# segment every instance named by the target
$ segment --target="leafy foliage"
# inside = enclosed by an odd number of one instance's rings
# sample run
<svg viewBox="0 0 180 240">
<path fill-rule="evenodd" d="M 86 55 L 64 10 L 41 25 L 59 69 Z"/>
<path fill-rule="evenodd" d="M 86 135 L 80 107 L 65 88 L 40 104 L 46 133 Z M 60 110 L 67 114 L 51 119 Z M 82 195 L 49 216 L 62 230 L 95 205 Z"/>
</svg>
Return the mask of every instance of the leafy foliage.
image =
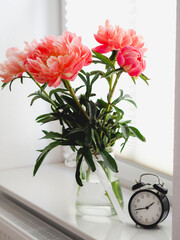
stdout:
<svg viewBox="0 0 180 240">
<path fill-rule="evenodd" d="M 67 80 L 63 80 L 64 87 L 58 88 L 51 90 L 47 93 L 46 90 L 47 84 L 41 85 L 36 82 L 31 75 L 27 71 L 28 76 L 21 76 L 21 81 L 29 76 L 39 87 L 38 91 L 29 95 L 32 99 L 30 104 L 33 105 L 35 101 L 40 99 L 49 103 L 51 107 L 51 112 L 46 114 L 41 115 L 36 118 L 37 123 L 45 124 L 54 121 L 58 121 L 62 128 L 62 132 L 43 131 L 44 135 L 43 139 L 50 139 L 51 143 L 43 149 L 39 150 L 40 154 L 36 162 L 34 169 L 34 175 L 35 175 L 47 155 L 51 150 L 60 145 L 69 146 L 77 153 L 76 162 L 76 172 L 75 174 L 77 183 L 81 186 L 83 185 L 82 181 L 81 166 L 83 161 L 85 160 L 91 171 L 95 171 L 96 169 L 92 155 L 100 154 L 104 160 L 105 165 L 109 167 L 112 171 L 116 172 L 118 171 L 117 164 L 114 158 L 110 155 L 106 149 L 113 146 L 118 139 L 122 139 L 123 141 L 121 148 L 121 152 L 130 136 L 136 137 L 142 141 L 145 141 L 145 139 L 138 129 L 130 125 L 132 121 L 123 119 L 124 115 L 124 111 L 120 107 L 120 103 L 123 101 L 127 101 L 136 107 L 136 104 L 129 95 L 124 94 L 123 90 L 119 89 L 119 96 L 115 99 L 113 99 L 113 94 L 119 78 L 124 71 L 122 68 L 117 68 L 115 67 L 117 51 L 113 51 L 111 56 L 108 58 L 99 53 L 93 52 L 94 64 L 102 63 L 105 67 L 104 71 L 99 70 L 90 72 L 80 71 L 78 75 L 82 82 L 82 83 L 78 88 L 73 89 Z M 101 78 L 105 79 L 109 85 L 109 89 L 107 93 L 107 100 L 102 99 L 92 100 L 96 94 L 93 91 L 94 83 Z M 77 98 L 76 94 L 82 87 L 85 91 Z M 139 76 L 147 83 L 148 78 L 142 74 Z M 2 87 L 4 87 L 9 84 L 4 83 Z M 9 85 L 11 91 L 11 86 L 14 79 Z M 114 76 L 116 77 L 114 81 Z"/>
</svg>

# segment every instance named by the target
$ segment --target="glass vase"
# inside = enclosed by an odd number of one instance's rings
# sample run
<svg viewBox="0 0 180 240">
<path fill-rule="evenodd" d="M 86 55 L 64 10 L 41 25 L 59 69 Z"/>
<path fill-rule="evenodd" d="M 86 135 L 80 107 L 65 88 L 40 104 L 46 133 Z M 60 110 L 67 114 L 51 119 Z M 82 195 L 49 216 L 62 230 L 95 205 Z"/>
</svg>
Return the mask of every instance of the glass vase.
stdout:
<svg viewBox="0 0 180 240">
<path fill-rule="evenodd" d="M 114 207 L 110 197 L 109 192 L 106 188 L 106 184 L 104 184 L 104 180 L 102 181 L 98 174 L 97 167 L 95 172 L 92 172 L 87 165 L 85 160 L 82 165 L 82 169 L 83 186 L 78 188 L 77 192 L 76 207 L 78 213 L 82 215 L 101 216 L 111 216 L 116 214 L 116 211 Z M 110 186 L 114 195 L 117 200 L 117 205 L 118 203 L 122 209 L 123 207 L 123 200 L 120 182 L 118 174 L 111 171 L 109 167 L 104 165 L 103 159 L 102 159 L 101 155 L 97 155 L 93 157 L 94 162 L 96 162 L 96 166 L 101 169 L 105 174 L 104 175 Z M 97 165 L 99 163 L 99 167 Z"/>
</svg>

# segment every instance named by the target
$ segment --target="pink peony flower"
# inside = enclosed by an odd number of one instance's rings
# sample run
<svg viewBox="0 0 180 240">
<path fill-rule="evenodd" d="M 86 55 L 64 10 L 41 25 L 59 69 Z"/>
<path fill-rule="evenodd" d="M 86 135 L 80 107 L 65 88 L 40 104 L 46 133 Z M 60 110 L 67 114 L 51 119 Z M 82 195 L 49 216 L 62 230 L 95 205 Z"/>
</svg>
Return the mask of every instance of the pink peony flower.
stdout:
<svg viewBox="0 0 180 240">
<path fill-rule="evenodd" d="M 98 32 L 94 36 L 97 42 L 99 42 L 101 45 L 94 48 L 92 50 L 100 53 L 106 53 L 113 50 L 118 50 L 127 45 L 130 45 L 131 43 L 131 38 L 127 36 L 127 35 L 126 31 L 118 26 L 114 26 L 116 27 L 114 29 L 113 26 L 109 24 L 109 20 L 106 20 L 105 25 L 105 27 L 101 26 L 99 26 L 99 28 Z"/>
<path fill-rule="evenodd" d="M 137 77 L 145 70 L 146 64 L 145 60 L 143 60 L 143 53 L 142 49 L 130 46 L 126 46 L 118 52 L 117 57 L 117 62 L 121 68 L 122 66 L 124 70 L 124 71 L 128 73 L 131 77 Z"/>
<path fill-rule="evenodd" d="M 76 77 L 79 71 L 85 66 L 89 65 L 92 61 L 92 55 L 90 50 L 85 46 L 81 42 L 81 38 L 72 33 L 68 32 L 64 32 L 64 34 L 57 39 L 53 36 L 49 36 L 44 39 L 39 43 L 33 41 L 31 45 L 27 44 L 26 49 L 28 57 L 26 65 L 27 69 L 32 75 L 36 81 L 40 83 L 44 83 L 48 82 L 48 85 L 56 87 L 60 84 L 62 79 L 73 81 Z"/>
<path fill-rule="evenodd" d="M 41 40 L 41 42 L 39 42 L 35 40 L 33 40 L 31 44 L 25 42 L 26 46 L 25 45 L 25 50 L 28 54 L 28 59 L 35 59 L 39 57 L 40 57 L 43 62 L 46 62 L 49 56 L 50 56 L 53 52 L 55 56 L 56 55 L 58 54 L 56 50 L 56 47 L 52 44 L 57 41 L 57 38 L 54 36 L 50 35 Z"/>
<path fill-rule="evenodd" d="M 21 77 L 23 73 L 24 72 L 26 71 L 25 66 L 25 62 L 27 57 L 25 52 L 21 51 L 17 48 L 10 48 L 6 51 L 6 55 L 7 59 L 4 63 L 0 64 L 0 77 L 3 78 L 3 82 L 7 83 L 14 79 L 16 77 Z"/>
<path fill-rule="evenodd" d="M 129 37 L 131 38 L 131 42 L 132 42 L 130 46 L 135 47 L 141 48 L 144 53 L 146 50 L 147 49 L 143 48 L 144 44 L 144 40 L 142 36 L 140 35 L 136 35 L 136 33 L 133 29 L 129 29 L 128 32 Z"/>
<path fill-rule="evenodd" d="M 109 20 L 106 20 L 105 25 L 105 27 L 101 26 L 99 26 L 99 28 L 98 32 L 94 36 L 97 42 L 99 42 L 101 45 L 94 48 L 92 50 L 100 53 L 105 53 L 109 52 L 113 50 L 119 50 L 126 46 L 130 46 L 135 47 L 142 48 L 143 52 L 147 49 L 143 48 L 144 44 L 144 41 L 142 36 L 136 34 L 136 33 L 134 30 L 130 29 L 127 31 L 123 29 L 116 25 L 114 29 L 113 26 L 109 24 Z"/>
</svg>

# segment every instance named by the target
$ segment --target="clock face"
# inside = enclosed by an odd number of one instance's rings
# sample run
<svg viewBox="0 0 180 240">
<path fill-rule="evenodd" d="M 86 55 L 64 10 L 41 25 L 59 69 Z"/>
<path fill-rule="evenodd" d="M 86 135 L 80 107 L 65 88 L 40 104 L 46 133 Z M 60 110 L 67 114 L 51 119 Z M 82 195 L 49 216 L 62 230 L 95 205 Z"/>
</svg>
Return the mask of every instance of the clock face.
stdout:
<svg viewBox="0 0 180 240">
<path fill-rule="evenodd" d="M 163 213 L 162 204 L 160 199 L 157 194 L 149 190 L 141 190 L 137 192 L 131 197 L 129 204 L 129 212 L 133 220 L 138 224 L 144 226 L 152 226 L 156 224 L 160 221 L 161 218 Z"/>
</svg>

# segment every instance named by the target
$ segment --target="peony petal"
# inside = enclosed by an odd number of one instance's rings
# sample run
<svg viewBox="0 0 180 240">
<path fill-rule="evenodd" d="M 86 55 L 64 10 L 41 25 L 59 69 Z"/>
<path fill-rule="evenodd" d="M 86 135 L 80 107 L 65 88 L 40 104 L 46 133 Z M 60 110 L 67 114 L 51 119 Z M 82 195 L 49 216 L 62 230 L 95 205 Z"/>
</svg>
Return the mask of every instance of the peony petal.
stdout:
<svg viewBox="0 0 180 240">
<path fill-rule="evenodd" d="M 94 35 L 95 40 L 101 44 L 107 44 L 107 42 L 106 38 L 103 38 L 102 36 L 95 34 Z"/>
<path fill-rule="evenodd" d="M 49 87 L 54 86 L 55 88 L 59 86 L 61 82 L 61 77 L 59 76 L 54 83 L 49 82 L 48 86 L 49 84 Z"/>
<path fill-rule="evenodd" d="M 19 49 L 15 47 L 14 47 L 7 49 L 6 54 L 6 56 L 7 58 L 13 55 L 14 55 L 15 52 L 19 51 Z"/>
<path fill-rule="evenodd" d="M 98 46 L 92 49 L 92 51 L 94 51 L 102 54 L 103 53 L 107 53 L 113 49 L 107 45 L 101 45 L 99 46 Z"/>
<path fill-rule="evenodd" d="M 123 55 L 120 50 L 117 55 L 117 62 L 120 67 L 124 65 L 125 64 L 125 60 Z"/>
<path fill-rule="evenodd" d="M 49 36 L 42 39 L 40 43 L 34 41 L 30 44 L 26 44 L 26 48 L 25 48 L 27 56 L 27 60 L 25 65 L 27 69 L 32 75 L 37 82 L 41 83 L 45 83 L 47 82 L 49 86 L 57 87 L 61 82 L 61 78 L 70 80 L 74 80 L 78 73 L 82 68 L 84 66 L 89 65 L 92 61 L 92 54 L 89 48 L 81 44 L 81 37 L 77 37 L 75 34 L 66 31 L 60 37 L 56 38 L 53 36 Z"/>
<path fill-rule="evenodd" d="M 142 73 L 142 69 L 140 65 L 135 68 L 132 68 L 132 69 L 128 71 L 128 74 L 133 77 L 140 77 L 138 76 Z"/>
<path fill-rule="evenodd" d="M 143 59 L 143 53 L 142 49 L 135 47 L 130 46 L 126 46 L 118 52 L 117 59 L 118 64 L 122 67 L 123 67 L 124 71 L 128 73 L 129 75 L 133 77 L 137 77 L 145 70 L 146 64 L 144 60 Z"/>
<path fill-rule="evenodd" d="M 2 78 L 4 78 L 2 82 L 7 83 L 13 80 L 14 78 L 14 76 L 9 76 L 5 77 Z"/>
</svg>

